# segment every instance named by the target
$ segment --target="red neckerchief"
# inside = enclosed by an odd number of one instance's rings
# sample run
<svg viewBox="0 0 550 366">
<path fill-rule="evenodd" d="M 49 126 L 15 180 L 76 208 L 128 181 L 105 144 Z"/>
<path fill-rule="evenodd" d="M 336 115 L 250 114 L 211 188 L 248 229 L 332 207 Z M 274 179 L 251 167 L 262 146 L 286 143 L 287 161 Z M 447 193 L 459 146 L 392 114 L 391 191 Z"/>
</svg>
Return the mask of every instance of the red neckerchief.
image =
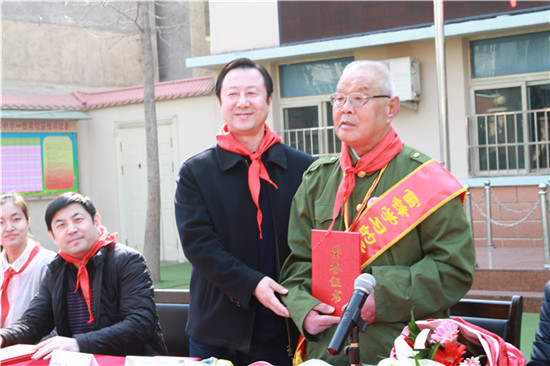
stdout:
<svg viewBox="0 0 550 366">
<path fill-rule="evenodd" d="M 114 242 L 119 233 L 108 233 L 104 226 L 100 226 L 98 238 L 94 244 L 85 255 L 82 259 L 78 259 L 60 251 L 58 254 L 67 262 L 81 265 L 78 269 L 76 286 L 74 292 L 76 292 L 80 286 L 84 298 L 87 306 L 90 317 L 88 323 L 93 322 L 93 316 L 91 308 L 91 294 L 88 271 L 86 267 L 87 261 L 97 253 L 99 249 Z"/>
<path fill-rule="evenodd" d="M 4 271 L 4 276 L 2 284 L 0 289 L 1 293 L 1 304 L 2 308 L 1 315 L 1 327 L 3 327 L 4 323 L 9 311 L 9 303 L 7 291 L 8 286 L 10 281 L 13 276 L 20 273 L 24 271 L 40 250 L 40 245 L 37 243 L 30 253 L 30 254 L 26 261 L 23 265 L 18 271 L 14 270 L 11 266 Z"/>
<path fill-rule="evenodd" d="M 224 149 L 229 151 L 248 156 L 251 160 L 251 164 L 248 171 L 248 183 L 252 198 L 257 208 L 257 220 L 260 236 L 262 239 L 262 231 L 261 227 L 262 219 L 262 214 L 259 205 L 259 199 L 261 183 L 260 178 L 268 182 L 278 189 L 278 186 L 271 180 L 267 171 L 261 159 L 262 154 L 275 144 L 281 141 L 281 137 L 277 135 L 276 131 L 271 130 L 267 124 L 265 124 L 265 134 L 256 151 L 254 153 L 247 147 L 236 139 L 230 131 L 226 123 L 220 132 L 216 137 L 219 146 Z"/>
<path fill-rule="evenodd" d="M 347 145 L 342 142 L 341 147 L 340 167 L 345 174 L 338 188 L 335 200 L 335 204 L 333 212 L 333 219 L 328 231 L 331 230 L 336 219 L 343 204 L 347 202 L 355 185 L 355 177 L 360 171 L 369 174 L 381 169 L 385 166 L 402 150 L 403 142 L 400 138 L 392 125 L 390 130 L 386 135 L 372 150 L 368 152 L 359 159 L 354 166 Z"/>
</svg>

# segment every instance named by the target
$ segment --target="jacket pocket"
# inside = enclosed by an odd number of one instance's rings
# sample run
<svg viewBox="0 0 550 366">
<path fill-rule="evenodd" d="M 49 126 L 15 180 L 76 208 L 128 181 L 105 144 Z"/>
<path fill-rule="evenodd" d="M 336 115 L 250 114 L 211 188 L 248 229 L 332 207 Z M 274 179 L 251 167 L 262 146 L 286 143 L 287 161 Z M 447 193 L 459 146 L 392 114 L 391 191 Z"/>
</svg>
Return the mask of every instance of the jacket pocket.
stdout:
<svg viewBox="0 0 550 366">
<path fill-rule="evenodd" d="M 332 220 L 333 216 L 333 212 L 334 206 L 332 205 L 320 205 L 316 204 L 315 207 L 314 228 L 319 228 L 328 229 Z"/>
<path fill-rule="evenodd" d="M 200 301 L 200 305 L 202 309 L 211 309 L 215 300 L 214 297 L 214 293 L 216 292 L 216 288 L 208 281 L 202 281 L 201 285 L 202 289 L 198 295 L 201 300 Z"/>
</svg>

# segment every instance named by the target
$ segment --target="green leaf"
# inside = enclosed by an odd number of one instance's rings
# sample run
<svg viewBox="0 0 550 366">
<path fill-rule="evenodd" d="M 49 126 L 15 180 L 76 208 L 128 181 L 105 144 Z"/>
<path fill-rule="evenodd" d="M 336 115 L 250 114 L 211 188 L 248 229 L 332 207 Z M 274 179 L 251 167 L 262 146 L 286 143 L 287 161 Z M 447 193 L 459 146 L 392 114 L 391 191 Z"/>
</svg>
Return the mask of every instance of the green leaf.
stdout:
<svg viewBox="0 0 550 366">
<path fill-rule="evenodd" d="M 431 349 L 429 354 L 428 357 L 431 360 L 435 359 L 434 358 L 435 354 L 440 347 L 440 343 L 439 341 L 435 343 Z"/>
<path fill-rule="evenodd" d="M 409 331 L 409 335 L 407 338 L 413 342 L 415 341 L 417 336 L 420 332 L 420 330 L 416 323 L 414 316 L 414 311 L 413 313 L 414 308 L 412 308 L 411 311 L 411 319 L 408 324 Z"/>
</svg>

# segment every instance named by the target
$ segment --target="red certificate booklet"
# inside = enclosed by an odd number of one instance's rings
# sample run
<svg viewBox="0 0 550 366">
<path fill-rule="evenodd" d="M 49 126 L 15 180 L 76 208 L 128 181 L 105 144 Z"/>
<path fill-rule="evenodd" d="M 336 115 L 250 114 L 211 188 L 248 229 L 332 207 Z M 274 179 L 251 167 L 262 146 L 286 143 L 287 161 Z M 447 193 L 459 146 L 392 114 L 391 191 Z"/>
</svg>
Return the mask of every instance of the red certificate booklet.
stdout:
<svg viewBox="0 0 550 366">
<path fill-rule="evenodd" d="M 342 306 L 347 304 L 353 292 L 355 280 L 361 273 L 360 233 L 356 232 L 331 231 L 328 235 L 326 230 L 312 230 L 312 293 L 314 297 L 334 307 L 335 311 L 333 315 L 342 316 Z"/>
<path fill-rule="evenodd" d="M 20 344 L 9 346 L 0 349 L 0 365 L 7 365 L 23 361 L 30 360 L 31 356 L 35 353 L 35 345 Z"/>
</svg>

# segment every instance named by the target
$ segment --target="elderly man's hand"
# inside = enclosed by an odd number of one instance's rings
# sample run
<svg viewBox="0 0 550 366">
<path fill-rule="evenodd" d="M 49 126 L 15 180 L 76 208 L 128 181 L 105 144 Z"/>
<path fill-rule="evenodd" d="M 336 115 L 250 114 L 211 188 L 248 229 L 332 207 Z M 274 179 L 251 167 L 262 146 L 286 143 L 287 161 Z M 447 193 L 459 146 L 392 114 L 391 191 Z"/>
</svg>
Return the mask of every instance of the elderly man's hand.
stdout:
<svg viewBox="0 0 550 366">
<path fill-rule="evenodd" d="M 368 324 L 374 323 L 376 319 L 376 306 L 374 290 L 367 298 L 361 310 L 361 318 Z"/>
<path fill-rule="evenodd" d="M 340 316 L 327 315 L 334 312 L 334 308 L 329 305 L 324 303 L 320 303 L 315 306 L 306 316 L 303 323 L 303 327 L 309 334 L 314 335 L 321 332 L 335 324 L 340 321 Z"/>
<path fill-rule="evenodd" d="M 288 293 L 288 290 L 266 275 L 258 284 L 254 292 L 254 294 L 256 297 L 265 307 L 270 309 L 276 314 L 283 317 L 290 317 L 289 311 L 281 302 L 276 296 L 275 293 L 278 293 L 284 295 Z"/>
<path fill-rule="evenodd" d="M 36 345 L 36 351 L 32 358 L 33 359 L 40 359 L 42 358 L 47 359 L 51 358 L 53 350 L 64 350 L 68 351 L 79 352 L 80 350 L 78 343 L 75 338 L 64 337 L 60 336 L 56 336 L 45 340 Z"/>
</svg>

